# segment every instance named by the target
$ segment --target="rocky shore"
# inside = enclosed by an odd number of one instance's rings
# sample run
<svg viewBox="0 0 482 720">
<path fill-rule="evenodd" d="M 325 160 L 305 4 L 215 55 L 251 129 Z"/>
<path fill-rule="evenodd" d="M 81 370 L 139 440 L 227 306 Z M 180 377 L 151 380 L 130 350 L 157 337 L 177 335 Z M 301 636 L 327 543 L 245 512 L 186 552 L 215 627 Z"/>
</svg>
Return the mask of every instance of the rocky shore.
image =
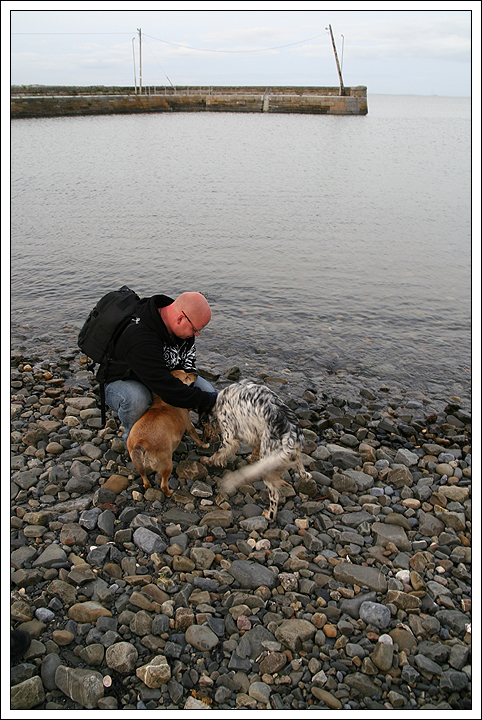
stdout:
<svg viewBox="0 0 482 720">
<path fill-rule="evenodd" d="M 334 377 L 321 384 L 302 377 L 273 377 L 250 368 L 250 379 L 268 384 L 296 411 L 306 435 L 303 461 L 314 477 L 305 483 L 294 475 L 273 524 L 260 516 L 268 501 L 262 480 L 228 498 L 216 485 L 225 470 L 205 468 L 189 437 L 180 442 L 170 483 L 175 493 L 167 500 L 156 484 L 145 492 L 124 448 L 118 421 L 111 413 L 102 428 L 95 381 L 78 352 L 63 351 L 45 360 L 12 352 L 11 393 L 11 628 L 27 630 L 33 639 L 30 648 L 11 664 L 11 710 L 207 710 L 470 710 L 471 700 L 471 416 L 466 400 L 453 396 L 443 400 L 360 381 L 345 393 Z M 215 354 L 199 370 L 219 389 L 247 373 Z M 251 449 L 243 446 L 227 469 L 243 464 Z"/>
</svg>

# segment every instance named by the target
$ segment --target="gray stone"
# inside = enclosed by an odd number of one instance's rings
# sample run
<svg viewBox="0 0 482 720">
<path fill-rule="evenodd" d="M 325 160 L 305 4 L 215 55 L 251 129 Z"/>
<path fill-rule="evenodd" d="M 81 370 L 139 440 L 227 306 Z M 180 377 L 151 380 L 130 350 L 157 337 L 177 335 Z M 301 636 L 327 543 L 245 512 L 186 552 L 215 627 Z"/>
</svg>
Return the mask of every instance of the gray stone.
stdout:
<svg viewBox="0 0 482 720">
<path fill-rule="evenodd" d="M 363 472 L 352 469 L 347 469 L 344 474 L 354 479 L 356 483 L 358 492 L 364 493 L 368 490 L 373 487 L 374 483 L 373 477 Z"/>
<path fill-rule="evenodd" d="M 263 682 L 259 682 L 255 681 L 250 685 L 249 690 L 249 695 L 259 702 L 268 705 L 271 692 L 270 686 Z"/>
<path fill-rule="evenodd" d="M 469 656 L 469 648 L 464 645 L 460 644 L 453 646 L 450 652 L 449 663 L 455 670 L 461 670 L 467 663 Z"/>
<path fill-rule="evenodd" d="M 453 692 L 459 692 L 465 690 L 468 684 L 468 676 L 464 673 L 451 669 L 446 671 L 442 672 L 440 679 L 440 688 L 446 690 Z"/>
<path fill-rule="evenodd" d="M 176 507 L 170 509 L 162 515 L 162 520 L 166 525 L 170 523 L 190 526 L 194 525 L 198 525 L 200 520 L 200 516 L 196 513 L 188 512 Z"/>
<path fill-rule="evenodd" d="M 99 700 L 103 697 L 104 693 L 103 677 L 99 672 L 81 668 L 71 668 L 61 665 L 57 669 L 55 675 L 55 682 L 58 688 L 67 696 L 75 702 L 87 709 L 95 709 Z"/>
<path fill-rule="evenodd" d="M 138 655 L 137 650 L 133 644 L 126 642 L 119 642 L 107 648 L 105 655 L 106 663 L 108 667 L 122 674 L 127 674 L 133 671 L 136 666 Z"/>
<path fill-rule="evenodd" d="M 367 651 L 358 643 L 354 643 L 348 642 L 345 647 L 345 652 L 348 658 L 356 657 L 362 659 L 367 655 Z"/>
<path fill-rule="evenodd" d="M 365 601 L 360 605 L 359 616 L 367 625 L 371 625 L 380 629 L 383 629 L 389 626 L 391 619 L 391 615 L 390 610 L 386 606 L 376 602 Z"/>
<path fill-rule="evenodd" d="M 100 643 L 93 643 L 88 645 L 81 650 L 80 655 L 81 659 L 88 665 L 93 666 L 99 666 L 103 664 L 104 658 L 105 650 L 104 646 Z"/>
<path fill-rule="evenodd" d="M 240 522 L 240 526 L 249 533 L 255 531 L 259 533 L 263 533 L 267 529 L 268 525 L 268 521 L 265 517 L 261 516 L 254 516 L 249 518 L 245 519 Z"/>
<path fill-rule="evenodd" d="M 387 582 L 385 577 L 381 571 L 374 567 L 369 567 L 342 562 L 335 566 L 333 575 L 337 581 L 344 582 L 353 585 L 366 586 L 373 591 L 385 593 L 387 590 Z"/>
<path fill-rule="evenodd" d="M 52 621 L 55 617 L 55 613 L 51 610 L 47 608 L 43 607 L 39 608 L 35 611 L 35 617 L 40 621 L 47 624 Z"/>
<path fill-rule="evenodd" d="M 418 455 L 405 448 L 400 448 L 397 452 L 394 460 L 394 464 L 403 464 L 409 467 L 418 464 L 419 459 L 420 459 Z"/>
<path fill-rule="evenodd" d="M 113 535 L 114 531 L 115 515 L 108 509 L 101 512 L 97 519 L 97 525 L 101 531 L 110 537 Z"/>
<path fill-rule="evenodd" d="M 37 551 L 35 548 L 28 546 L 24 546 L 14 550 L 11 554 L 10 558 L 13 567 L 22 568 L 25 563 L 30 563 L 37 555 Z"/>
<path fill-rule="evenodd" d="M 290 619 L 282 622 L 275 632 L 275 636 L 278 641 L 294 652 L 298 652 L 302 647 L 303 642 L 312 639 L 316 632 L 316 628 L 310 621 L 299 619 Z"/>
<path fill-rule="evenodd" d="M 374 523 L 376 519 L 372 514 L 364 510 L 359 511 L 344 513 L 343 518 L 343 524 L 349 527 L 357 528 L 363 523 Z"/>
<path fill-rule="evenodd" d="M 100 459 L 103 455 L 103 451 L 97 446 L 91 443 L 85 443 L 81 448 L 81 454 L 86 456 L 93 460 Z"/>
<path fill-rule="evenodd" d="M 153 553 L 162 553 L 167 547 L 167 545 L 158 534 L 151 531 L 143 527 L 138 527 L 133 534 L 133 543 L 149 556 Z"/>
<path fill-rule="evenodd" d="M 397 489 L 406 486 L 410 487 L 413 483 L 413 477 L 411 473 L 405 465 L 400 465 L 396 466 L 392 466 L 388 472 L 387 481 L 390 485 Z"/>
<path fill-rule="evenodd" d="M 376 599 L 376 592 L 371 592 L 369 593 L 355 595 L 355 597 L 351 598 L 342 599 L 339 603 L 340 610 L 356 620 L 360 617 L 359 613 L 361 605 L 365 602 L 374 602 Z"/>
<path fill-rule="evenodd" d="M 43 703 L 45 699 L 45 693 L 42 681 L 40 676 L 36 675 L 12 687 L 10 697 L 10 710 L 24 710 L 34 708 Z"/>
<path fill-rule="evenodd" d="M 411 551 L 411 544 L 403 528 L 397 525 L 375 522 L 372 526 L 372 532 L 375 536 L 377 545 L 380 545 L 385 548 L 389 541 L 394 544 L 400 551 Z"/>
<path fill-rule="evenodd" d="M 96 507 L 89 510 L 84 511 L 80 516 L 79 520 L 79 524 L 88 530 L 92 530 L 96 527 L 98 516 L 102 513 L 101 509 Z"/>
<path fill-rule="evenodd" d="M 462 612 L 455 610 L 441 610 L 435 613 L 435 617 L 443 626 L 448 628 L 458 635 L 465 635 L 466 631 L 466 627 L 469 622 L 469 618 Z"/>
<path fill-rule="evenodd" d="M 57 563 L 64 563 L 67 559 L 67 554 L 60 546 L 55 543 L 53 543 L 45 549 L 37 559 L 33 561 L 32 566 L 34 567 L 43 567 L 48 568 Z"/>
<path fill-rule="evenodd" d="M 367 697 L 374 698 L 382 696 L 382 688 L 375 684 L 373 680 L 368 676 L 360 672 L 347 674 L 343 681 L 350 687 L 356 689 L 360 693 L 362 697 Z"/>
<path fill-rule="evenodd" d="M 228 571 L 240 584 L 241 587 L 255 590 L 261 586 L 266 586 L 271 589 L 276 585 L 276 575 L 269 569 L 253 561 L 241 560 L 234 560 Z"/>
<path fill-rule="evenodd" d="M 254 661 L 265 651 L 265 643 L 276 643 L 276 638 L 268 629 L 261 625 L 257 625 L 248 631 L 241 637 L 237 647 L 237 652 L 240 658 L 248 658 Z"/>
<path fill-rule="evenodd" d="M 211 549 L 203 547 L 194 547 L 191 549 L 190 556 L 191 560 L 195 563 L 197 569 L 208 570 L 211 566 L 214 561 L 215 557 L 215 553 Z"/>
<path fill-rule="evenodd" d="M 382 634 L 379 638 L 377 643 L 371 655 L 372 662 L 383 672 L 388 672 L 392 665 L 394 650 L 392 637 L 386 634 Z"/>
<path fill-rule="evenodd" d="M 441 666 L 436 663 L 420 653 L 415 656 L 415 663 L 418 668 L 423 672 L 431 675 L 435 675 L 439 676 L 442 674 L 442 670 Z"/>
<path fill-rule="evenodd" d="M 168 683 L 171 678 L 171 670 L 169 665 L 165 656 L 161 655 L 157 655 L 148 663 L 136 669 L 136 675 L 150 688 L 159 688 L 164 684 Z"/>
<path fill-rule="evenodd" d="M 185 635 L 186 641 L 199 650 L 204 651 L 209 651 L 219 643 L 219 638 L 208 626 L 192 625 L 186 629 Z"/>
<path fill-rule="evenodd" d="M 419 510 L 418 516 L 419 524 L 418 530 L 421 535 L 428 537 L 439 536 L 441 532 L 445 530 L 445 525 L 438 519 L 431 514 L 423 511 Z"/>
<path fill-rule="evenodd" d="M 57 669 L 62 663 L 60 656 L 55 653 L 50 653 L 43 658 L 41 666 L 41 672 L 40 672 L 44 688 L 51 691 L 57 689 L 57 686 L 55 680 L 55 674 Z"/>
</svg>

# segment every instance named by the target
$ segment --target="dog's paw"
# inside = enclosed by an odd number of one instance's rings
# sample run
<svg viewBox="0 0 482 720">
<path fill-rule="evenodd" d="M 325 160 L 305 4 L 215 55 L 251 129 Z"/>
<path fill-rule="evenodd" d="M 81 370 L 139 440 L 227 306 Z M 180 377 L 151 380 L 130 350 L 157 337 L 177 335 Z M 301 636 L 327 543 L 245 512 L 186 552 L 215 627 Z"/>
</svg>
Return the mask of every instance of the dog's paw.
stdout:
<svg viewBox="0 0 482 720">
<path fill-rule="evenodd" d="M 170 497 L 173 493 L 173 490 L 168 487 L 169 486 L 163 487 L 161 483 L 161 489 L 163 493 L 166 497 Z"/>
<path fill-rule="evenodd" d="M 202 443 L 201 446 L 202 447 L 206 449 L 207 449 L 211 446 L 210 445 L 209 443 Z"/>
<path fill-rule="evenodd" d="M 272 513 L 271 510 L 266 509 L 262 512 L 262 516 L 270 522 L 274 521 L 275 517 L 272 517 Z"/>
<path fill-rule="evenodd" d="M 209 465 L 211 464 L 210 460 L 212 459 L 206 456 L 202 456 L 200 459 L 200 462 L 204 465 Z M 205 446 L 203 447 L 209 447 L 209 445 Z"/>
<path fill-rule="evenodd" d="M 149 481 L 145 480 L 143 483 L 144 490 L 151 488 L 151 483 Z"/>
</svg>

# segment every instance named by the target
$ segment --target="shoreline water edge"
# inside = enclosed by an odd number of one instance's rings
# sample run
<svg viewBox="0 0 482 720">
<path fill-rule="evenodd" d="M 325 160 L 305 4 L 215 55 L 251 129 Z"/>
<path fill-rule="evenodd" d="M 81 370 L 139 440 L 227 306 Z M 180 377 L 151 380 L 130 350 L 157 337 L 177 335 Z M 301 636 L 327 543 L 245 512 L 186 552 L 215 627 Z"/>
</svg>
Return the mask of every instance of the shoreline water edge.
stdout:
<svg viewBox="0 0 482 720">
<path fill-rule="evenodd" d="M 163 496 L 156 478 L 145 492 L 124 447 L 118 419 L 109 411 L 106 426 L 102 426 L 95 378 L 78 350 L 61 349 L 42 359 L 25 350 L 13 349 L 11 363 L 11 628 L 29 631 L 32 641 L 28 651 L 11 663 L 11 709 L 70 710 L 204 710 L 471 710 L 471 400 L 454 395 L 443 398 L 350 377 L 350 386 L 334 373 L 318 383 L 300 373 L 269 373 L 215 353 L 204 353 L 198 371 L 218 389 L 245 377 L 270 386 L 296 412 L 304 431 L 303 462 L 313 477 L 306 482 L 293 475 L 273 524 L 261 516 L 268 498 L 263 481 L 244 487 L 230 498 L 219 491 L 217 482 L 225 470 L 204 467 L 197 447 L 186 437 L 175 452 L 170 499 Z M 245 463 L 251 448 L 242 445 L 227 470 Z"/>
</svg>

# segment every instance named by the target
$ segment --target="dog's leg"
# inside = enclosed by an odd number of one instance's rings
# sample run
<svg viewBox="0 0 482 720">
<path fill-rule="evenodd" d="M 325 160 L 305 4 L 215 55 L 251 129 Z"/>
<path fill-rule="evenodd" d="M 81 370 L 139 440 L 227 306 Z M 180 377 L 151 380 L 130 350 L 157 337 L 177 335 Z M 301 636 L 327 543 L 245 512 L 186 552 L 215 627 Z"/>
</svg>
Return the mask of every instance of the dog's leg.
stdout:
<svg viewBox="0 0 482 720">
<path fill-rule="evenodd" d="M 198 447 L 207 448 L 209 447 L 209 443 L 204 443 L 199 437 L 194 427 L 190 421 L 189 422 L 186 431 L 190 436 Z"/>
<path fill-rule="evenodd" d="M 218 451 L 210 457 L 204 457 L 200 459 L 203 464 L 210 465 L 225 466 L 229 457 L 235 455 L 236 451 L 239 446 L 239 441 L 232 436 L 227 436 L 222 439 L 222 444 Z"/>
<path fill-rule="evenodd" d="M 247 458 L 247 462 L 249 463 L 253 463 L 258 461 L 260 457 L 260 452 L 261 438 L 259 437 L 253 446 L 252 452 L 251 453 Z"/>
<path fill-rule="evenodd" d="M 152 486 L 147 478 L 147 469 L 145 463 L 147 459 L 146 455 L 146 451 L 142 445 L 136 444 L 132 449 L 130 453 L 131 459 L 136 471 L 142 476 L 144 489 L 148 489 Z"/>
<path fill-rule="evenodd" d="M 302 462 L 300 453 L 297 454 L 296 463 L 296 469 L 298 472 L 301 478 L 306 480 L 311 479 L 312 475 L 307 471 L 306 470 Z"/>
<path fill-rule="evenodd" d="M 170 489 L 168 484 L 170 477 L 172 473 L 172 464 L 166 468 L 162 471 L 161 480 L 161 489 L 165 496 L 169 497 L 173 494 L 173 490 Z"/>
<path fill-rule="evenodd" d="M 269 509 L 265 509 L 262 514 L 268 521 L 273 522 L 276 518 L 279 501 L 279 489 L 281 477 L 278 473 L 271 473 L 263 479 L 268 491 L 269 501 Z"/>
<path fill-rule="evenodd" d="M 279 503 L 280 489 L 283 486 L 290 486 L 290 484 L 284 480 L 284 471 L 280 473 L 278 472 L 269 473 L 263 479 L 268 491 L 268 493 L 270 504 L 269 510 L 265 509 L 262 514 L 268 521 L 273 522 L 276 517 Z"/>
</svg>

